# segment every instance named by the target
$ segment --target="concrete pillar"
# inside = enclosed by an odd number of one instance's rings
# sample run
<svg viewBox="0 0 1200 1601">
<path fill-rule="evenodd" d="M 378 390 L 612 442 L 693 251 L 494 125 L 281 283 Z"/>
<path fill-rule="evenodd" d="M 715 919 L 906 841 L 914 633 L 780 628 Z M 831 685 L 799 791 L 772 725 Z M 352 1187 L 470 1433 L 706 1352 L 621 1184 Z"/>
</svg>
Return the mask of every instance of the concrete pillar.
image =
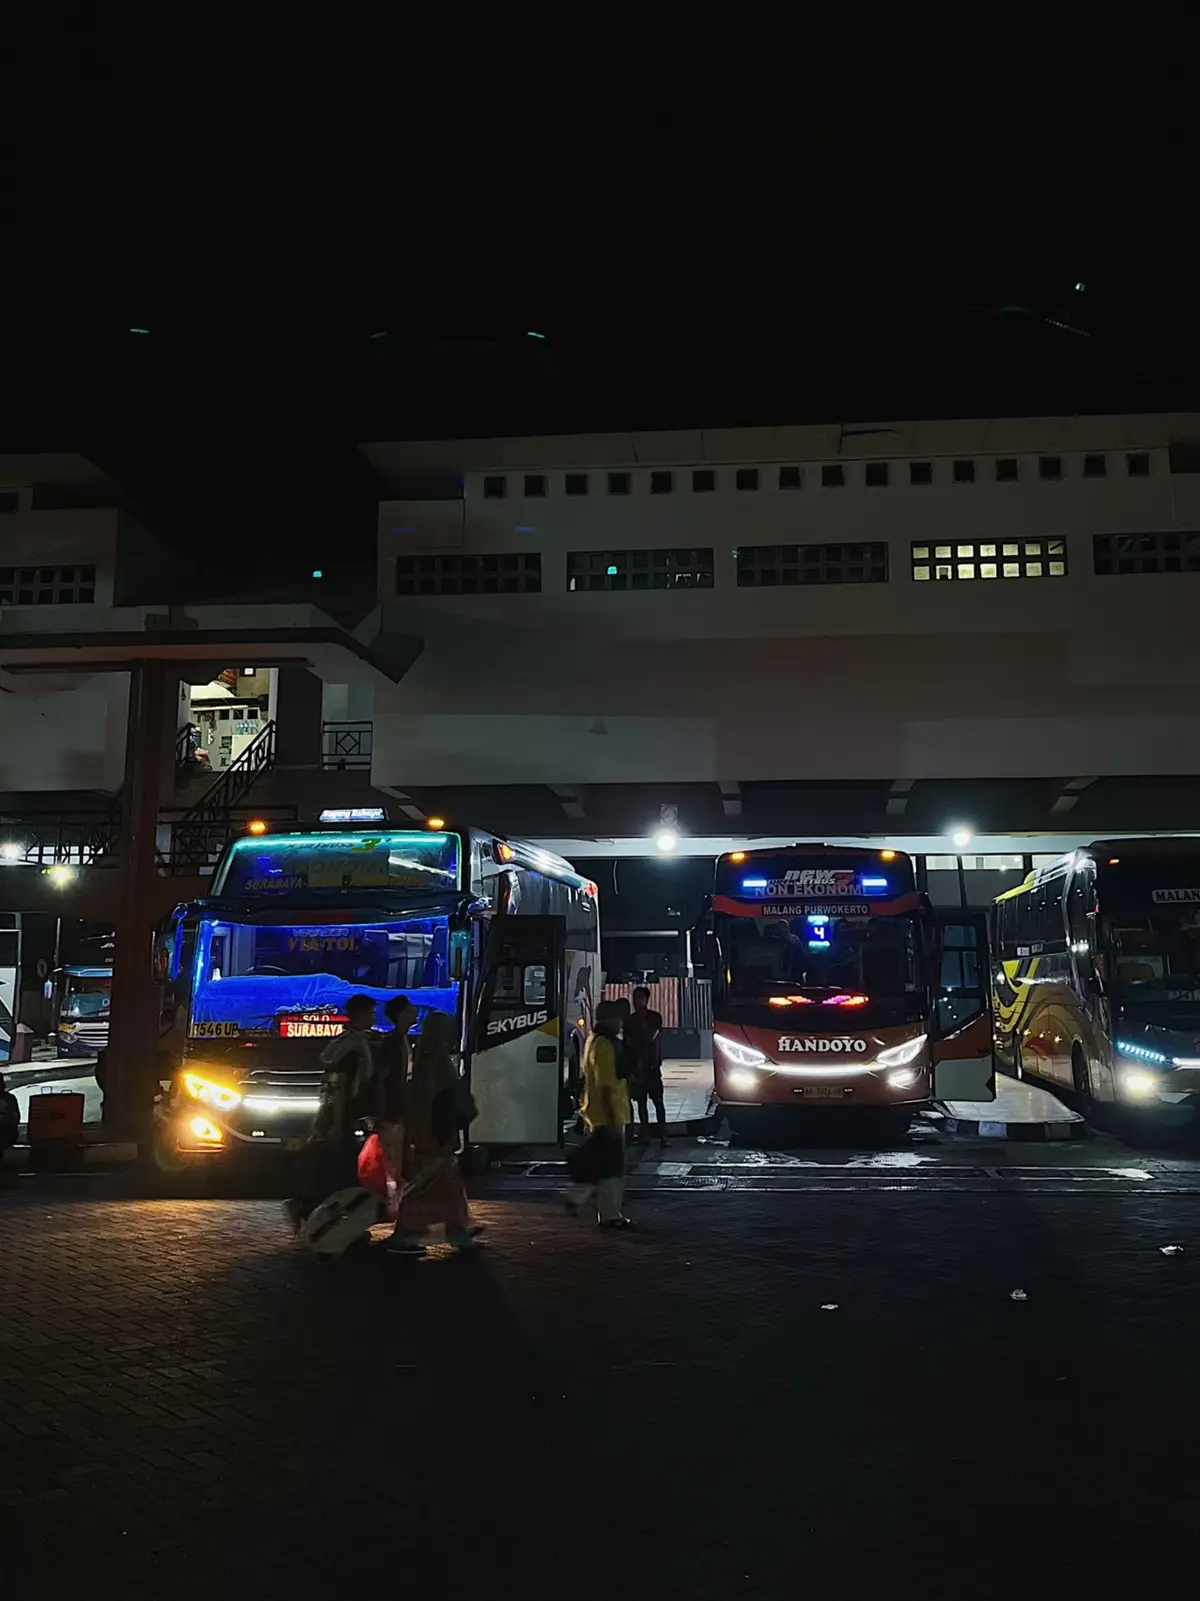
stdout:
<svg viewBox="0 0 1200 1601">
<path fill-rule="evenodd" d="M 276 705 L 275 761 L 276 767 L 320 767 L 321 759 L 323 685 L 320 679 L 304 667 L 280 667 L 278 674 Z"/>
<path fill-rule="evenodd" d="M 116 924 L 113 983 L 105 1101 L 106 1130 L 116 1137 L 147 1143 L 153 1134 L 153 1097 L 157 1086 L 156 1055 L 160 993 L 152 975 L 151 954 L 155 921 L 156 835 L 160 808 L 173 783 L 179 670 L 167 662 L 147 661 L 131 669 L 119 858 L 122 890 Z"/>
</svg>

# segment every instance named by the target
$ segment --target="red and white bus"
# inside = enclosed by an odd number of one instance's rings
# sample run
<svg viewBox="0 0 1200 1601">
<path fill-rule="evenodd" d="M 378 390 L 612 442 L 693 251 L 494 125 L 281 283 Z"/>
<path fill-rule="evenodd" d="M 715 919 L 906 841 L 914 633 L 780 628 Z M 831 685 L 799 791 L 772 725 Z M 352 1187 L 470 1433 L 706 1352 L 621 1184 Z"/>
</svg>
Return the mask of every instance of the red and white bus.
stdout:
<svg viewBox="0 0 1200 1601">
<path fill-rule="evenodd" d="M 703 931 L 713 984 L 714 1066 L 716 1093 L 733 1127 L 769 1110 L 808 1108 L 871 1114 L 901 1129 L 917 1109 L 933 1099 L 986 1102 L 995 1097 L 986 912 L 935 908 L 917 886 L 912 859 L 898 850 L 805 845 L 735 852 L 719 857 Z"/>
</svg>

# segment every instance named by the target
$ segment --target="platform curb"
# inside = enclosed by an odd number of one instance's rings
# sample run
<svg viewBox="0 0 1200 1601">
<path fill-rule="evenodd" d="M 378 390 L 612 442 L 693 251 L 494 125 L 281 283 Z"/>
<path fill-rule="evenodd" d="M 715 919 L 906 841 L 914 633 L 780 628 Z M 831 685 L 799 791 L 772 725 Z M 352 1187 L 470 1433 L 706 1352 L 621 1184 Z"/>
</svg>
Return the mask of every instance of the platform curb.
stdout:
<svg viewBox="0 0 1200 1601">
<path fill-rule="evenodd" d="M 1083 1120 L 1026 1122 L 1003 1122 L 985 1119 L 966 1119 L 944 1116 L 938 1126 L 951 1137 L 1003 1140 L 1013 1142 L 1030 1142 L 1061 1141 L 1087 1138 L 1089 1133 L 1088 1125 Z"/>
</svg>

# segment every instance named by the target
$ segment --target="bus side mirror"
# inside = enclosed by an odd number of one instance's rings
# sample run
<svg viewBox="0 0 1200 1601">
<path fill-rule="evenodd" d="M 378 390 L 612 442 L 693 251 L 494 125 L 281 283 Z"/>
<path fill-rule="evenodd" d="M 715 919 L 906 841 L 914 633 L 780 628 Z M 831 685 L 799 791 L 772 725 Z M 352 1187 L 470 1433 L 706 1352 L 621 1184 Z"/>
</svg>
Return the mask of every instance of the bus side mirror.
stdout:
<svg viewBox="0 0 1200 1601">
<path fill-rule="evenodd" d="M 456 982 L 465 980 L 468 964 L 470 940 L 469 931 L 460 929 L 451 931 L 449 943 L 449 971 L 451 979 Z"/>
</svg>

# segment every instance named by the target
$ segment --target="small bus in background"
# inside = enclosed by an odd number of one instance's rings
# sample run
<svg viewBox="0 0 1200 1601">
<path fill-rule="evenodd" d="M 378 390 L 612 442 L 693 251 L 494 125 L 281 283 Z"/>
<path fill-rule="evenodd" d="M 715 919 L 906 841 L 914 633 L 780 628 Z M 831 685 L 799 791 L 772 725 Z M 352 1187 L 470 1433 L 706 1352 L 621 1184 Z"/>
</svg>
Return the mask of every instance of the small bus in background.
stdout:
<svg viewBox="0 0 1200 1601">
<path fill-rule="evenodd" d="M 1085 1114 L 1107 1106 L 1191 1117 L 1200 1105 L 1200 837 L 1097 840 L 1030 874 L 1023 885 L 997 898 L 993 912 L 994 984 L 998 1049 L 1017 1074 L 1074 1091 Z"/>
<path fill-rule="evenodd" d="M 85 1057 L 95 1055 L 108 1044 L 112 982 L 112 965 L 103 965 L 68 965 L 57 968 L 52 975 L 52 1009 L 51 1030 L 59 1055 Z"/>
<path fill-rule="evenodd" d="M 402 993 L 417 1006 L 416 1034 L 431 1011 L 447 1012 L 458 1025 L 461 1064 L 480 1112 L 468 1137 L 484 1148 L 559 1142 L 579 1084 L 582 1049 L 601 983 L 597 892 L 567 862 L 531 844 L 476 831 L 399 830 L 382 823 L 240 837 L 227 846 L 214 871 L 210 896 L 178 907 L 160 937 L 156 955 L 166 1003 L 175 1007 L 186 1042 L 183 1062 L 158 1108 L 160 1157 L 213 1159 L 255 1149 L 298 1150 L 312 1125 L 322 1073 L 320 1051 L 344 1027 L 349 996 L 365 993 L 377 1003 L 375 1028 L 387 1031 L 384 1005 Z"/>
<path fill-rule="evenodd" d="M 712 984 L 715 1088 L 733 1128 L 787 1108 L 851 1112 L 903 1131 L 915 1110 L 934 1098 L 980 1102 L 995 1099 L 986 913 L 934 907 L 917 887 L 912 859 L 898 850 L 808 845 L 732 852 L 717 859 L 712 900 L 701 927 Z"/>
</svg>

